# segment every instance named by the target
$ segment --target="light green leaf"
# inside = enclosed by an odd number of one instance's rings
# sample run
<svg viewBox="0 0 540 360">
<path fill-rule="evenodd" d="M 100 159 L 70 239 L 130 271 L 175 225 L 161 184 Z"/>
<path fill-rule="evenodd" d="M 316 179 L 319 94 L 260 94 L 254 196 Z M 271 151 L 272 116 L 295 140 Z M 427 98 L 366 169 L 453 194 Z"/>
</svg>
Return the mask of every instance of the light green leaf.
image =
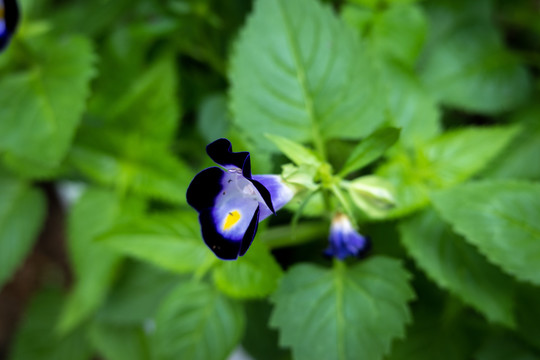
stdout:
<svg viewBox="0 0 540 360">
<path fill-rule="evenodd" d="M 221 93 L 206 96 L 199 106 L 197 116 L 197 127 L 202 137 L 208 142 L 212 142 L 219 138 L 225 137 L 230 125 L 230 120 L 228 114 L 227 103 L 227 99 L 225 95 Z"/>
<path fill-rule="evenodd" d="M 156 319 L 156 329 L 151 340 L 153 359 L 157 360 L 188 359 L 225 360 L 240 340 L 244 329 L 245 318 L 240 304 L 229 299 L 205 283 L 191 282 L 186 282 L 177 287 L 168 297 L 160 307 Z"/>
<path fill-rule="evenodd" d="M 166 148 L 166 143 L 161 140 L 154 140 L 147 138 L 144 134 L 130 133 L 117 129 L 97 129 L 85 126 L 78 135 L 77 140 L 70 153 L 71 164 L 77 169 L 98 183 L 117 188 L 119 192 L 132 191 L 137 194 L 175 203 L 184 204 L 187 187 L 193 175 L 192 171 Z"/>
<path fill-rule="evenodd" d="M 540 185 L 526 182 L 498 181 L 486 181 L 478 183 L 467 184 L 435 193 L 432 199 L 435 206 L 445 220 L 449 222 L 457 232 L 465 236 L 466 240 L 476 246 L 488 259 L 519 279 L 540 285 L 540 227 L 537 216 L 540 212 Z"/>
<path fill-rule="evenodd" d="M 94 72 L 93 67 L 94 56 L 89 41 L 82 37 L 73 36 L 65 39 L 45 40 L 34 44 L 37 62 L 26 71 L 13 73 L 3 76 L 0 82 L 0 94 L 11 94 L 0 98 L 0 149 L 12 155 L 50 167 L 55 167 L 62 161 L 69 147 L 76 128 L 81 117 L 89 90 L 89 82 Z"/>
<path fill-rule="evenodd" d="M 182 274 L 206 268 L 218 260 L 203 242 L 196 213 L 190 212 L 188 213 L 167 213 L 152 215 L 117 227 L 101 237 L 99 241 L 117 251 L 123 254 L 151 263 L 168 270 Z"/>
<path fill-rule="evenodd" d="M 298 166 L 307 165 L 313 165 L 318 166 L 321 164 L 321 160 L 317 156 L 311 149 L 307 148 L 300 144 L 278 135 L 266 134 L 266 137 L 284 154 L 292 161 Z"/>
<path fill-rule="evenodd" d="M 10 360 L 90 360 L 92 356 L 92 351 L 86 339 L 86 335 L 83 329 L 78 329 L 67 336 L 61 337 L 52 330 L 52 325 L 56 322 L 63 304 L 63 299 L 60 291 L 52 290 L 42 290 L 33 297 L 31 302 L 25 312 L 24 317 L 16 333 Z"/>
<path fill-rule="evenodd" d="M 269 142 L 259 138 L 261 133 L 269 133 L 286 137 L 297 142 L 312 142 L 320 152 L 325 139 L 334 138 L 356 139 L 367 135 L 383 122 L 381 97 L 379 87 L 370 65 L 364 48 L 350 29 L 335 16 L 330 8 L 314 0 L 287 1 L 283 0 L 257 0 L 254 10 L 241 34 L 231 60 L 230 80 L 232 84 L 231 96 L 232 108 L 237 125 L 250 136 L 257 139 L 261 146 L 271 149 Z"/>
<path fill-rule="evenodd" d="M 71 262 L 75 275 L 75 286 L 69 296 L 62 314 L 59 325 L 60 331 L 64 333 L 70 331 L 91 315 L 103 302 L 114 279 L 121 260 L 119 255 L 95 240 L 102 234 L 108 230 L 122 217 L 140 207 L 135 204 L 123 204 L 119 196 L 113 192 L 95 188 L 86 191 L 73 207 L 70 213 L 68 225 L 68 248 Z"/>
<path fill-rule="evenodd" d="M 149 350 L 146 337 L 142 327 L 142 325 L 122 326 L 96 322 L 91 325 L 89 333 L 89 338 L 92 344 L 103 358 L 109 360 L 150 360 Z"/>
<path fill-rule="evenodd" d="M 250 248 L 246 255 L 235 261 L 226 261 L 222 262 L 214 269 L 213 278 L 217 288 L 227 295 L 236 298 L 244 299 L 265 297 L 273 292 L 277 286 L 282 274 L 282 270 L 265 245 L 255 242 Z"/>
<path fill-rule="evenodd" d="M 388 127 L 379 130 L 359 142 L 359 143 L 348 157 L 342 169 L 339 173 L 340 176 L 344 176 L 350 173 L 360 169 L 381 157 L 399 138 L 400 130 L 392 127 Z"/>
<path fill-rule="evenodd" d="M 9 279 L 30 251 L 38 235 L 46 214 L 46 200 L 41 191 L 31 187 L 26 183 L 11 177 L 5 173 L 0 172 L 0 290 Z"/>
<path fill-rule="evenodd" d="M 402 243 L 421 269 L 434 281 L 443 288 L 452 292 L 486 316 L 489 320 L 509 326 L 514 326 L 513 311 L 513 280 L 479 254 L 476 249 L 455 233 L 440 219 L 434 211 L 428 210 L 407 219 L 401 223 L 400 228 Z"/>
<path fill-rule="evenodd" d="M 157 308 L 161 302 L 180 280 L 179 276 L 149 264 L 141 262 L 133 262 L 127 261 L 122 268 L 122 274 L 111 291 L 106 301 L 101 307 L 95 317 L 100 321 L 106 323 L 114 324 L 119 326 L 140 324 L 154 317 Z"/>
<path fill-rule="evenodd" d="M 384 218 L 389 210 L 391 210 L 395 205 L 395 190 L 391 184 L 386 180 L 372 175 L 360 177 L 352 181 L 343 181 L 340 185 L 348 190 L 348 194 L 355 205 L 371 218 Z"/>
<path fill-rule="evenodd" d="M 396 207 L 388 213 L 389 217 L 401 216 L 421 208 L 429 203 L 429 191 L 436 189 L 447 188 L 466 180 L 488 165 L 509 143 L 517 133 L 518 127 L 492 127 L 490 128 L 467 128 L 447 132 L 419 148 L 414 154 L 402 152 L 398 153 L 385 164 L 377 170 L 376 174 L 390 181 L 396 190 Z"/>
<path fill-rule="evenodd" d="M 404 336 L 406 323 L 411 320 L 407 303 L 415 296 L 408 282 L 409 275 L 397 261 L 382 257 L 375 257 L 348 268 L 340 261 L 332 270 L 309 264 L 302 264 L 293 266 L 284 277 L 272 300 L 275 306 L 270 322 L 271 326 L 279 328 L 281 345 L 291 347 L 295 359 L 381 359 L 389 350 L 393 339 Z"/>
<path fill-rule="evenodd" d="M 505 49 L 501 35 L 489 20 L 490 14 L 488 2 L 476 1 L 466 6 L 448 6 L 443 3 L 440 8 L 433 11 L 437 15 L 437 10 L 445 15 L 441 17 L 431 16 L 432 39 L 424 57 L 421 68 L 422 78 L 436 98 L 444 104 L 472 112 L 495 114 L 513 109 L 522 103 L 528 98 L 531 88 L 530 77 L 525 67 L 520 63 L 519 58 Z"/>
</svg>

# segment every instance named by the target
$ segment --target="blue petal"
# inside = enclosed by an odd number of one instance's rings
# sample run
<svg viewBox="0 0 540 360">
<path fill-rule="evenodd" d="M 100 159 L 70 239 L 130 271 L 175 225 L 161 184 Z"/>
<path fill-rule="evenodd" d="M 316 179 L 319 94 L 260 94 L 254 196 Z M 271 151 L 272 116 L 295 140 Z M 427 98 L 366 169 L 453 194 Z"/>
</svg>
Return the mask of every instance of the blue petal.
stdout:
<svg viewBox="0 0 540 360">
<path fill-rule="evenodd" d="M 284 183 L 279 175 L 253 175 L 253 181 L 256 181 L 263 185 L 268 191 L 270 193 L 271 201 L 273 208 L 261 206 L 261 212 L 260 219 L 261 221 L 276 211 L 280 209 L 285 205 L 292 199 L 294 195 L 294 191 L 288 186 Z"/>
<path fill-rule="evenodd" d="M 19 20 L 19 10 L 17 5 L 16 0 L 0 0 L 0 7 L 3 7 L 4 13 L 3 17 L 0 17 L 0 51 L 4 48 L 15 31 Z"/>
<path fill-rule="evenodd" d="M 207 169 L 206 169 L 197 174 L 188 187 L 186 196 L 188 204 L 195 208 L 199 213 L 203 210 L 214 206 L 217 197 L 223 189 L 222 181 L 226 173 L 221 169 L 217 167 L 212 167 Z"/>
<path fill-rule="evenodd" d="M 347 217 L 343 215 L 337 215 L 332 222 L 329 238 L 329 247 L 325 250 L 325 254 L 329 256 L 333 256 L 341 260 L 343 260 L 349 256 L 362 257 L 370 250 L 370 243 L 368 239 L 355 231 Z"/>
<path fill-rule="evenodd" d="M 206 149 L 208 154 L 213 161 L 229 170 L 238 169 L 242 170 L 243 176 L 251 180 L 251 175 L 250 156 L 249 152 L 233 152 L 231 142 L 224 138 L 220 138 L 207 146 Z"/>
</svg>

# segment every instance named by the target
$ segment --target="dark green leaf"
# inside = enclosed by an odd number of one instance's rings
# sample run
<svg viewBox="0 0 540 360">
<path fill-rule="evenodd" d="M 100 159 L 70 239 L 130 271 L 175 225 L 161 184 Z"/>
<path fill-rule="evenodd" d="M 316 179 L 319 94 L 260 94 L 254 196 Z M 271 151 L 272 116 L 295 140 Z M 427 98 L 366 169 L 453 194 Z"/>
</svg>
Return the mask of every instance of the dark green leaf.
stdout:
<svg viewBox="0 0 540 360">
<path fill-rule="evenodd" d="M 433 203 L 444 219 L 450 223 L 457 232 L 465 236 L 468 241 L 477 247 L 488 259 L 519 279 L 531 282 L 535 284 L 540 284 L 540 225 L 538 221 L 538 215 L 540 211 L 540 185 L 535 183 L 504 181 L 486 181 L 478 183 L 467 184 L 438 192 L 433 195 Z"/>
<path fill-rule="evenodd" d="M 240 342 L 244 327 L 244 314 L 240 305 L 224 296 L 206 284 L 191 281 L 181 284 L 172 292 L 160 307 L 156 319 L 156 329 L 152 339 L 152 347 L 153 359 L 159 360 L 194 359 L 221 360 L 226 359 L 236 345 Z"/>
<path fill-rule="evenodd" d="M 280 341 L 283 346 L 291 347 L 295 359 L 380 359 L 389 351 L 392 339 L 404 336 L 406 323 L 411 320 L 407 303 L 414 295 L 408 281 L 408 274 L 397 261 L 377 256 L 347 269 L 343 263 L 337 263 L 332 270 L 309 264 L 294 265 L 284 277 L 271 301 L 276 305 L 269 324 L 280 329 Z"/>
<path fill-rule="evenodd" d="M 145 334 L 141 325 L 137 326 L 125 326 L 113 325 L 96 322 L 90 327 L 89 337 L 90 341 L 104 359 L 111 360 L 150 360 L 149 350 Z"/>
</svg>

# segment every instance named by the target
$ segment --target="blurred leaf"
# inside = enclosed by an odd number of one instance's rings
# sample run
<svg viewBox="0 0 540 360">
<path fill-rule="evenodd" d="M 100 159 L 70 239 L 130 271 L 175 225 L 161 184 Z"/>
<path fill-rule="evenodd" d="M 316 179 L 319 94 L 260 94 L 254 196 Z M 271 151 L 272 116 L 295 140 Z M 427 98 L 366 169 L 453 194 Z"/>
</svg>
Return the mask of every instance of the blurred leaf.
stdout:
<svg viewBox="0 0 540 360">
<path fill-rule="evenodd" d="M 156 319 L 156 330 L 152 338 L 152 346 L 153 358 L 157 360 L 182 359 L 192 359 L 225 360 L 241 339 L 244 328 L 244 314 L 240 305 L 222 295 L 205 283 L 193 282 L 187 282 L 178 286 L 168 297 L 159 309 Z"/>
<path fill-rule="evenodd" d="M 112 130 L 101 126 L 94 128 L 86 125 L 79 134 L 76 142 L 70 153 L 70 160 L 74 167 L 92 179 L 101 184 L 116 187 L 120 192 L 131 191 L 141 195 L 181 204 L 185 203 L 185 195 L 189 182 L 193 175 L 186 165 L 165 149 L 163 140 L 151 140 L 142 133 L 127 133 L 119 129 Z"/>
<path fill-rule="evenodd" d="M 319 166 L 321 163 L 320 159 L 317 156 L 311 149 L 307 148 L 300 144 L 283 137 L 277 135 L 267 134 L 266 137 L 284 154 L 292 161 L 298 166 L 305 165 L 314 165 Z"/>
<path fill-rule="evenodd" d="M 468 2 L 471 4 L 461 5 L 467 2 L 457 1 L 458 5 L 441 2 L 439 10 L 435 5 L 435 16 L 431 16 L 432 37 L 421 66 L 422 77 L 430 90 L 442 103 L 468 111 L 489 114 L 495 114 L 513 109 L 525 101 L 530 94 L 531 86 L 529 74 L 517 57 L 505 49 L 501 36 L 490 20 L 489 1 Z"/>
<path fill-rule="evenodd" d="M 510 326 L 514 325 L 513 313 L 514 297 L 514 284 L 512 279 L 486 260 L 475 248 L 467 243 L 459 236 L 452 232 L 450 228 L 440 220 L 434 211 L 429 210 L 407 219 L 401 223 L 400 229 L 402 242 L 419 267 L 434 281 L 443 288 L 451 291 L 464 301 L 486 316 L 489 320 Z"/>
<path fill-rule="evenodd" d="M 198 109 L 197 125 L 199 132 L 207 142 L 211 142 L 219 138 L 225 137 L 225 135 L 230 125 L 230 120 L 228 115 L 227 100 L 224 94 L 219 93 L 217 94 L 210 95 L 204 98 Z"/>
<path fill-rule="evenodd" d="M 37 62 L 26 71 L 20 71 L 3 76 L 0 82 L 0 93 L 11 95 L 0 97 L 0 149 L 21 158 L 27 159 L 46 167 L 55 167 L 62 161 L 70 145 L 75 130 L 80 120 L 89 90 L 89 82 L 94 72 L 93 67 L 94 56 L 89 41 L 82 37 L 73 36 L 67 39 L 45 40 L 31 44 L 35 47 Z"/>
<path fill-rule="evenodd" d="M 537 306 L 540 301 L 540 288 L 526 284 L 522 284 L 518 289 L 516 304 L 520 305 L 516 307 L 516 318 L 518 327 L 518 331 L 521 337 L 540 351 L 540 307 Z"/>
<path fill-rule="evenodd" d="M 265 245 L 256 242 L 244 256 L 235 261 L 223 261 L 214 269 L 213 276 L 215 284 L 222 292 L 231 297 L 244 299 L 251 298 L 260 298 L 265 297 L 272 293 L 276 288 L 282 276 L 282 270 Z"/>
<path fill-rule="evenodd" d="M 311 142 L 321 149 L 324 139 L 337 138 L 353 139 L 366 136 L 383 122 L 380 90 L 363 48 L 351 30 L 336 17 L 328 7 L 314 0 L 285 1 L 281 0 L 257 0 L 253 12 L 241 34 L 231 60 L 231 71 L 229 75 L 232 86 L 231 94 L 232 108 L 237 125 L 261 146 L 270 149 L 269 142 L 260 137 L 260 133 L 270 133 L 286 137 L 297 142 Z"/>
<path fill-rule="evenodd" d="M 122 326 L 126 325 L 141 324 L 153 317 L 160 303 L 165 297 L 179 281 L 179 277 L 176 275 L 149 264 L 141 262 L 129 262 L 122 268 L 124 272 L 110 293 L 107 299 L 96 315 L 97 319 L 102 322 Z"/>
<path fill-rule="evenodd" d="M 147 339 L 141 326 L 125 326 L 113 325 L 96 322 L 90 327 L 89 338 L 92 344 L 103 358 L 109 360 L 149 360 L 150 358 Z"/>
<path fill-rule="evenodd" d="M 396 190 L 396 207 L 388 213 L 389 217 L 402 216 L 423 207 L 429 203 L 429 191 L 452 186 L 466 180 L 481 170 L 502 151 L 517 133 L 518 128 L 512 127 L 472 128 L 473 127 L 447 132 L 425 144 L 413 154 L 403 151 L 397 154 L 377 170 L 376 174 L 389 180 L 394 186 Z"/>
<path fill-rule="evenodd" d="M 11 177 L 5 173 L 0 173 L 0 290 L 20 265 L 28 254 L 37 238 L 44 221 L 46 213 L 46 199 L 40 190 L 31 187 L 26 183 Z"/>
<path fill-rule="evenodd" d="M 140 212 L 141 206 L 133 202 L 123 203 L 119 195 L 113 192 L 96 188 L 87 189 L 71 209 L 68 226 L 68 248 L 71 262 L 75 275 L 76 282 L 63 310 L 58 329 L 63 333 L 70 331 L 92 314 L 103 302 L 115 277 L 121 257 L 102 244 L 95 241 L 99 236 L 111 228 L 122 217 L 134 212 Z"/>
<path fill-rule="evenodd" d="M 214 255 L 207 247 L 202 238 L 195 212 L 179 213 L 158 214 L 139 219 L 134 222 L 120 225 L 101 237 L 100 241 L 118 252 L 146 261 L 168 270 L 182 274 L 206 268 L 217 261 Z"/>
<path fill-rule="evenodd" d="M 381 157 L 399 138 L 400 130 L 392 127 L 388 127 L 379 130 L 359 142 L 347 159 L 342 169 L 339 173 L 339 175 L 344 176 L 362 168 Z"/>
<path fill-rule="evenodd" d="M 391 58 L 409 66 L 414 65 L 422 48 L 426 36 L 427 24 L 427 20 L 425 15 L 420 7 L 412 4 L 405 4 L 404 0 L 401 4 L 398 3 L 390 5 L 383 10 L 379 9 L 374 10 L 357 6 L 345 5 L 342 9 L 343 18 L 351 25 L 359 31 L 368 42 L 371 48 L 377 56 L 382 56 Z"/>
<path fill-rule="evenodd" d="M 529 349 L 523 344 L 514 339 L 508 334 L 497 334 L 499 335 L 492 336 L 487 339 L 477 352 L 474 358 L 476 360 L 504 360 L 508 359 L 519 360 L 538 360 L 539 356 Z"/>
<path fill-rule="evenodd" d="M 266 299 L 264 300 L 244 302 L 244 306 L 246 313 L 246 329 L 244 334 L 244 338 L 241 345 L 254 359 L 261 360 L 289 360 L 291 357 L 289 351 L 278 346 L 278 332 L 274 329 L 269 329 L 268 324 L 272 307 Z"/>
<path fill-rule="evenodd" d="M 533 106 L 519 113 L 515 118 L 515 122 L 520 125 L 521 130 L 518 134 L 505 150 L 486 168 L 484 176 L 494 178 L 508 178 L 521 179 L 540 180 L 540 150 L 540 118 L 540 106 Z"/>
<path fill-rule="evenodd" d="M 15 335 L 15 339 L 11 353 L 10 360 L 90 360 L 92 354 L 91 349 L 86 340 L 84 329 L 79 329 L 64 337 L 58 336 L 52 329 L 52 325 L 56 322 L 63 304 L 63 299 L 60 292 L 55 290 L 43 290 L 34 296 Z"/>
<path fill-rule="evenodd" d="M 332 270 L 309 264 L 302 264 L 293 266 L 284 277 L 272 300 L 275 306 L 270 322 L 271 326 L 280 328 L 280 344 L 291 348 L 295 359 L 379 359 L 389 352 L 391 341 L 397 337 L 403 337 L 405 332 L 405 324 L 411 320 L 407 302 L 413 298 L 414 294 L 408 282 L 409 275 L 397 261 L 382 257 L 375 257 L 348 268 L 340 261 Z"/>
<path fill-rule="evenodd" d="M 457 232 L 465 236 L 466 240 L 476 246 L 488 259 L 519 279 L 540 285 L 540 227 L 537 216 L 540 212 L 540 185 L 526 182 L 498 181 L 486 181 L 478 183 L 468 184 L 438 192 L 433 195 L 433 203 L 444 219 L 450 223 Z"/>
</svg>

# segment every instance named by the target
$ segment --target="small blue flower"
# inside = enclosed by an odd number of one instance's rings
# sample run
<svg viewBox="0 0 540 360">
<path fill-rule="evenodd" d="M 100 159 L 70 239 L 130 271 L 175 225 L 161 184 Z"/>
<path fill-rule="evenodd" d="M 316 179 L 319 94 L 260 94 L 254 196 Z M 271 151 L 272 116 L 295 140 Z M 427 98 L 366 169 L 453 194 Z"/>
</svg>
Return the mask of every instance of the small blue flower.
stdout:
<svg viewBox="0 0 540 360">
<path fill-rule="evenodd" d="M 17 26 L 19 19 L 19 10 L 17 5 L 16 0 L 0 0 L 0 51 L 7 45 Z"/>
<path fill-rule="evenodd" d="M 293 196 L 293 191 L 276 175 L 251 175 L 250 154 L 247 152 L 233 152 L 230 141 L 223 138 L 215 141 L 207 146 L 206 150 L 212 160 L 226 169 L 224 170 L 218 167 L 211 167 L 202 171 L 194 177 L 187 191 L 187 202 L 198 212 L 203 238 L 207 246 L 220 258 L 226 260 L 233 260 L 244 255 L 250 246 L 257 231 L 258 223 L 285 205 Z"/>
<path fill-rule="evenodd" d="M 366 254 L 370 247 L 370 244 L 368 239 L 357 232 L 346 215 L 339 213 L 333 217 L 330 229 L 329 242 L 329 246 L 325 251 L 325 255 L 335 257 L 342 260 L 350 256 L 361 257 Z"/>
</svg>

